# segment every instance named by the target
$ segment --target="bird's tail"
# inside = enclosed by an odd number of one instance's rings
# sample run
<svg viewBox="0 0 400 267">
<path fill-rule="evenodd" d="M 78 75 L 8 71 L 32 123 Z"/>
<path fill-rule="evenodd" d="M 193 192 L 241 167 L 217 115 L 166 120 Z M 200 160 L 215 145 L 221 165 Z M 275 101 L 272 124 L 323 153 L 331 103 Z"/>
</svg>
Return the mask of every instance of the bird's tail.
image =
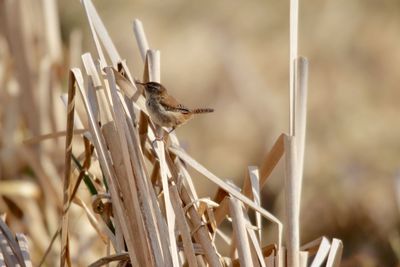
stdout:
<svg viewBox="0 0 400 267">
<path fill-rule="evenodd" d="M 196 108 L 198 109 L 194 109 L 193 108 L 192 113 L 196 114 L 205 113 L 209 113 L 214 112 L 214 109 L 210 108 Z"/>
</svg>

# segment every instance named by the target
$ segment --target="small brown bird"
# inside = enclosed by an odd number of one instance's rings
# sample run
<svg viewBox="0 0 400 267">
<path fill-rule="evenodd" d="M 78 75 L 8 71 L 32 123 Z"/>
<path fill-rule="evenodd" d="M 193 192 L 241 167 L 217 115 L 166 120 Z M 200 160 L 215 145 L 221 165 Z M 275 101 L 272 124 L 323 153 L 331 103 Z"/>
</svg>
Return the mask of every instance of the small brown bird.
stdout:
<svg viewBox="0 0 400 267">
<path fill-rule="evenodd" d="M 207 113 L 213 112 L 214 110 L 210 108 L 204 108 L 190 109 L 186 107 L 181 104 L 174 98 L 168 94 L 166 88 L 162 84 L 155 82 L 150 82 L 144 83 L 136 81 L 137 84 L 143 85 L 145 89 L 146 103 L 147 108 L 149 112 L 151 118 L 153 122 L 160 126 L 165 127 L 172 127 L 171 132 L 177 127 L 184 124 L 188 121 L 193 118 L 194 114 Z"/>
</svg>

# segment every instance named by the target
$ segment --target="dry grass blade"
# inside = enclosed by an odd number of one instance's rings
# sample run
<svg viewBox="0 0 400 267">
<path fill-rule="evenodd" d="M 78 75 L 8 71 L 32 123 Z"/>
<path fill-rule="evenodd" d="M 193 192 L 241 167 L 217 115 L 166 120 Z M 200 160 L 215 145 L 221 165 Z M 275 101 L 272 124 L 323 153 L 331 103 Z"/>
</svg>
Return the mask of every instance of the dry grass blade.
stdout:
<svg viewBox="0 0 400 267">
<path fill-rule="evenodd" d="M 107 244 L 107 237 L 102 233 L 97 221 L 94 215 L 93 214 L 84 202 L 79 197 L 75 197 L 74 200 L 75 203 L 81 207 L 82 207 L 90 223 L 93 227 L 102 241 L 105 243 L 103 244 Z"/>
<path fill-rule="evenodd" d="M 216 266 L 221 266 L 220 260 L 217 254 L 217 252 L 210 238 L 210 234 L 208 230 L 198 213 L 195 207 L 195 200 L 191 198 L 191 197 L 185 187 L 180 187 L 180 195 L 183 202 L 188 213 L 190 218 L 190 222 L 193 228 L 192 233 L 195 239 L 202 247 L 204 251 L 204 255 L 206 259 L 208 264 L 213 267 Z M 176 166 L 173 162 L 169 153 L 166 153 L 166 158 L 170 169 L 173 173 L 172 177 L 178 178 L 178 170 L 177 172 Z M 201 265 L 201 260 L 197 262 Z"/>
<path fill-rule="evenodd" d="M 6 266 L 15 266 L 18 264 L 22 267 L 23 267 L 27 266 L 25 264 L 24 257 L 22 253 L 21 249 L 17 241 L 14 237 L 12 232 L 4 222 L 1 218 L 0 221 L 0 243 L 1 253 L 4 258 Z"/>
<path fill-rule="evenodd" d="M 218 207 L 215 211 L 215 215 L 216 225 L 218 227 L 226 217 L 229 213 L 229 197 L 225 197 L 220 203 Z"/>
<path fill-rule="evenodd" d="M 188 265 L 190 267 L 196 267 L 198 266 L 195 253 L 193 246 L 191 235 L 189 230 L 190 228 L 186 220 L 186 217 L 182 207 L 182 205 L 178 191 L 175 184 L 170 187 L 171 201 L 176 214 L 176 223 L 182 239 L 184 252 L 187 259 Z"/>
<path fill-rule="evenodd" d="M 38 185 L 32 181 L 22 180 L 4 180 L 0 181 L 0 195 L 9 196 L 16 196 L 20 197 L 37 199 L 40 195 L 40 189 Z"/>
<path fill-rule="evenodd" d="M 175 213 L 171 203 L 171 200 L 169 192 L 169 186 L 167 172 L 168 167 L 165 158 L 165 154 L 164 143 L 161 141 L 157 141 L 155 144 L 155 150 L 159 158 L 160 162 L 160 173 L 163 191 L 164 203 L 165 208 L 166 212 L 168 231 L 169 243 L 170 250 L 173 266 L 179 266 L 176 242 L 175 233 Z"/>
<path fill-rule="evenodd" d="M 115 261 L 122 262 L 128 262 L 130 258 L 128 253 L 118 253 L 120 254 L 112 255 L 101 258 L 88 266 L 89 267 L 98 267 L 103 266 Z"/>
<path fill-rule="evenodd" d="M 203 166 L 196 161 L 180 148 L 172 147 L 171 146 L 170 151 L 176 155 L 199 172 L 203 174 L 204 176 L 230 194 L 234 197 L 240 200 L 245 204 L 255 210 L 259 212 L 266 218 L 277 224 L 280 229 L 282 227 L 282 223 L 272 214 L 256 204 L 248 198 L 228 184 L 213 174 L 209 171 Z M 279 230 L 278 239 L 281 240 L 281 233 Z"/>
<path fill-rule="evenodd" d="M 33 266 L 30 258 L 29 250 L 28 241 L 25 235 L 20 233 L 16 233 L 16 238 L 19 246 L 21 250 L 22 256 L 26 267 L 31 267 Z"/>
<path fill-rule="evenodd" d="M 56 132 L 42 135 L 30 138 L 23 141 L 25 145 L 31 145 L 43 141 L 56 138 L 64 137 L 67 135 L 67 131 L 58 131 L 60 132 Z M 73 135 L 80 135 L 85 133 L 89 131 L 86 129 L 76 129 L 74 130 L 73 131 Z"/>
<path fill-rule="evenodd" d="M 91 81 L 88 87 L 88 97 L 89 101 L 92 105 L 93 111 L 95 112 L 96 116 L 100 122 L 104 125 L 112 121 L 112 116 L 111 112 L 112 106 L 111 100 L 110 102 L 111 97 L 109 93 L 110 89 L 106 91 L 107 86 L 103 84 L 101 79 L 98 73 L 94 62 L 90 54 L 86 53 L 87 54 L 82 55 L 82 60 L 89 78 Z"/>
<path fill-rule="evenodd" d="M 63 182 L 63 212 L 62 216 L 61 239 L 61 245 L 60 266 L 65 266 L 65 264 L 71 266 L 70 254 L 69 250 L 68 227 L 68 209 L 70 197 L 70 183 L 71 167 L 72 149 L 73 129 L 74 125 L 75 101 L 75 79 L 73 73 L 70 73 L 69 77 L 68 86 L 68 94 L 67 117 L 66 137 L 65 146 L 65 170 Z"/>
<path fill-rule="evenodd" d="M 95 27 L 92 20 L 88 6 L 88 2 L 90 2 L 90 0 L 81 0 L 81 2 L 85 10 L 89 25 L 95 45 L 100 61 L 101 68 L 104 68 L 106 65 L 106 60 L 99 40 L 95 30 Z"/>
<path fill-rule="evenodd" d="M 81 0 L 85 3 L 84 5 L 86 9 L 88 18 L 91 22 L 94 28 L 94 29 L 98 34 L 111 60 L 114 67 L 116 67 L 119 62 L 121 62 L 121 58 L 106 29 L 95 8 L 91 0 Z"/>
</svg>

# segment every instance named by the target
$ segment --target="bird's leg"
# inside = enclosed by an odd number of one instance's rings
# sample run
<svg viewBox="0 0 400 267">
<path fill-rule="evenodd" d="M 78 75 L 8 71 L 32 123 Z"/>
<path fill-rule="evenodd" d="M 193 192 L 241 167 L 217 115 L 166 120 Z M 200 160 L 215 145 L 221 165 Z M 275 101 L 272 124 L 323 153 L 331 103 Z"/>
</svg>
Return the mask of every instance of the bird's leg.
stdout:
<svg viewBox="0 0 400 267">
<path fill-rule="evenodd" d="M 176 128 L 177 127 L 172 127 L 172 129 L 166 133 L 168 134 L 166 135 L 168 135 L 173 132 Z"/>
<path fill-rule="evenodd" d="M 163 129 L 162 131 L 162 127 L 161 127 L 157 125 L 156 124 L 155 134 L 155 138 L 152 142 L 153 147 L 155 145 L 153 144 L 157 141 L 164 141 L 164 137 L 162 133 Z"/>
<path fill-rule="evenodd" d="M 159 137 L 155 136 L 157 137 L 152 141 L 152 146 L 154 147 L 155 142 L 160 141 L 164 141 L 164 137 Z"/>
<path fill-rule="evenodd" d="M 165 138 L 176 129 L 176 127 L 172 127 L 171 130 L 170 130 L 166 133 L 167 134 L 160 137 L 159 138 L 159 133 L 161 136 L 162 132 L 162 128 L 160 127 L 158 128 L 157 129 L 155 134 L 155 138 L 152 142 L 153 147 L 155 145 L 153 144 L 157 141 L 166 141 Z"/>
</svg>

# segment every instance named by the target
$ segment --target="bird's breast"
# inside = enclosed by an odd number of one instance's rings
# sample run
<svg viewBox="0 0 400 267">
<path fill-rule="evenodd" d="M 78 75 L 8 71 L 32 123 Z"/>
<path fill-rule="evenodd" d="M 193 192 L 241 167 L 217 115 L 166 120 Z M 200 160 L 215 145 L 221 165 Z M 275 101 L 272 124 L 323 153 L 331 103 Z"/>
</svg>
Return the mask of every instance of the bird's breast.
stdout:
<svg viewBox="0 0 400 267">
<path fill-rule="evenodd" d="M 177 127 L 177 126 L 182 124 L 189 120 L 192 116 L 192 114 L 184 114 L 180 112 L 171 111 L 167 111 L 160 103 L 161 102 L 156 100 L 158 99 L 150 98 L 146 100 L 146 102 L 147 108 L 149 112 L 151 118 L 153 122 L 160 126 L 167 127 Z"/>
</svg>

